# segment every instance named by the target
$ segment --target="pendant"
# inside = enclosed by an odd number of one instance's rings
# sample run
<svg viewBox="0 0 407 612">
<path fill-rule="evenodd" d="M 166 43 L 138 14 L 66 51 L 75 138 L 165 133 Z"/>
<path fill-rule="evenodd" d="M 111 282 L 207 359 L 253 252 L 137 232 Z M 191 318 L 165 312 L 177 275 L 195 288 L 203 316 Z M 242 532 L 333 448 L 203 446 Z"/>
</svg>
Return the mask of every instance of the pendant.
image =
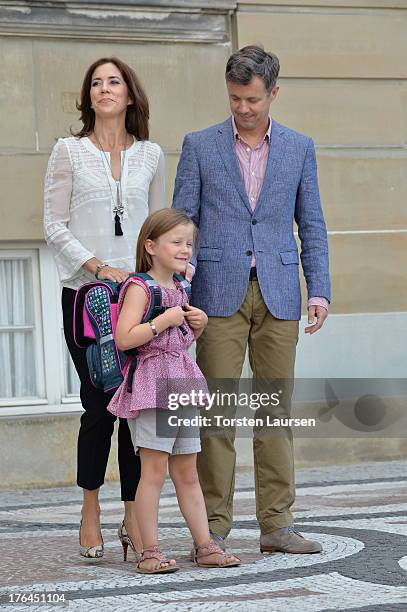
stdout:
<svg viewBox="0 0 407 612">
<path fill-rule="evenodd" d="M 115 236 L 123 236 L 123 232 L 122 230 L 120 218 L 117 212 L 115 215 Z"/>
<path fill-rule="evenodd" d="M 124 211 L 121 201 L 120 194 L 120 190 L 119 188 L 120 184 L 117 180 L 116 182 L 116 186 L 117 190 L 116 197 L 117 195 L 116 206 L 114 209 L 115 216 L 114 221 L 115 219 L 115 236 L 123 236 L 123 233 L 121 225 L 120 215 L 122 215 Z"/>
</svg>

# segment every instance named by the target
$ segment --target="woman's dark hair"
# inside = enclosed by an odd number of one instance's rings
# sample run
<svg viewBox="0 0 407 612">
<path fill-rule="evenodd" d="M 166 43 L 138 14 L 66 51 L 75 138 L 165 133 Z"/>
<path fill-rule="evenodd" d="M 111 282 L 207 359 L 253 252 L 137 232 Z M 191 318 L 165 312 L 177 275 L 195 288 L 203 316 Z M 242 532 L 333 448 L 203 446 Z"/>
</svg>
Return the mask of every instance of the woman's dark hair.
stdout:
<svg viewBox="0 0 407 612">
<path fill-rule="evenodd" d="M 267 93 L 270 93 L 276 84 L 280 68 L 279 61 L 276 55 L 272 53 L 264 51 L 262 47 L 255 45 L 251 45 L 243 48 L 231 55 L 227 63 L 225 76 L 226 80 L 243 85 L 248 85 L 254 76 L 260 77 L 264 82 Z"/>
<path fill-rule="evenodd" d="M 93 131 L 95 122 L 95 114 L 91 106 L 90 92 L 93 73 L 100 66 L 109 63 L 114 64 L 120 72 L 128 88 L 129 97 L 132 103 L 127 107 L 125 123 L 127 132 L 135 136 L 137 140 L 148 140 L 149 136 L 149 104 L 147 96 L 134 70 L 124 62 L 115 57 L 106 57 L 95 61 L 88 69 L 85 75 L 81 89 L 80 102 L 76 104 L 77 108 L 81 113 L 80 119 L 83 124 L 82 129 L 73 135 L 80 138 L 87 136 Z"/>
</svg>

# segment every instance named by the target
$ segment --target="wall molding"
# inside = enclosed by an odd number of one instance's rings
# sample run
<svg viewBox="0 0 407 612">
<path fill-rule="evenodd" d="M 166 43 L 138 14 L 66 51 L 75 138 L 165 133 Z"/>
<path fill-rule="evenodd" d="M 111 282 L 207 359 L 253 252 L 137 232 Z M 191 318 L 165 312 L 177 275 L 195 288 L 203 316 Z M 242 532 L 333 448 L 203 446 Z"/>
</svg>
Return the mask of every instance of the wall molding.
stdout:
<svg viewBox="0 0 407 612">
<path fill-rule="evenodd" d="M 407 9 L 405 0 L 284 0 L 284 3 L 280 0 L 246 0 L 242 2 L 238 2 L 238 12 L 243 13 L 257 13 L 274 12 L 277 10 L 284 10 L 290 8 L 297 12 L 307 7 L 317 9 L 337 8 L 342 9 Z"/>
<path fill-rule="evenodd" d="M 195 0 L 161 0 L 149 1 L 147 6 L 138 0 L 102 1 L 92 0 L 69 2 L 54 0 L 49 2 L 16 0 L 9 2 L 0 1 L 0 36 L 6 36 L 55 39 L 79 39 L 103 41 L 130 42 L 140 41 L 218 43 L 230 42 L 230 20 L 237 3 L 231 0 L 216 0 L 199 3 Z"/>
</svg>

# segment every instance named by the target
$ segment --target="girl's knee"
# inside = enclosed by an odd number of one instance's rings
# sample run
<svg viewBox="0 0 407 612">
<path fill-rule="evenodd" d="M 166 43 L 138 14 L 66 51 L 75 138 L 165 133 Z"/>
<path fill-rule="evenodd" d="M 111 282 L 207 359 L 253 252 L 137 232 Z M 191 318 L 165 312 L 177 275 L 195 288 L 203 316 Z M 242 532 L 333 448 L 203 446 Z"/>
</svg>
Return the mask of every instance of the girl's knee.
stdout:
<svg viewBox="0 0 407 612">
<path fill-rule="evenodd" d="M 163 452 L 140 448 L 139 452 L 141 460 L 141 479 L 146 479 L 151 484 L 162 487 L 164 483 L 167 472 L 168 460 L 168 454 Z"/>
<path fill-rule="evenodd" d="M 141 474 L 140 483 L 144 482 L 145 483 L 158 489 L 162 488 L 164 484 L 166 474 L 154 471 L 149 472 Z"/>
<path fill-rule="evenodd" d="M 198 484 L 199 480 L 195 461 L 190 461 L 186 460 L 184 461 L 181 459 L 177 461 L 176 457 L 171 457 L 169 464 L 169 471 L 171 478 L 175 485 L 180 484 L 186 486 L 193 486 Z"/>
</svg>

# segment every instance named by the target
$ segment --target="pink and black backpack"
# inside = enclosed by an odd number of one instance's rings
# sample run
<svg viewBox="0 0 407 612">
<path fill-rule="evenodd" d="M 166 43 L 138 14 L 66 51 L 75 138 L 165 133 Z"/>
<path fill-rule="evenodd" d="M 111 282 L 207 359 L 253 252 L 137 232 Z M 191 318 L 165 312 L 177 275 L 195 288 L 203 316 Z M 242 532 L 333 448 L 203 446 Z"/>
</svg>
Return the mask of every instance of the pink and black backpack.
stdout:
<svg viewBox="0 0 407 612">
<path fill-rule="evenodd" d="M 117 347 L 115 340 L 115 333 L 118 315 L 119 294 L 126 290 L 132 278 L 138 279 L 145 287 L 149 299 L 142 322 L 147 322 L 165 311 L 162 302 L 162 293 L 160 285 L 152 277 L 145 273 L 137 273 L 130 276 L 125 282 L 121 284 L 102 280 L 84 284 L 77 290 L 74 307 L 74 338 L 78 347 L 86 348 L 86 356 L 90 377 L 94 386 L 106 392 L 112 392 L 116 390 L 123 380 L 123 369 L 128 359 L 133 358 L 136 367 L 137 348 L 122 353 Z M 174 273 L 174 282 L 180 285 L 186 292 L 189 300 L 191 293 L 190 284 L 180 275 Z M 181 325 L 181 332 L 188 333 Z"/>
</svg>

